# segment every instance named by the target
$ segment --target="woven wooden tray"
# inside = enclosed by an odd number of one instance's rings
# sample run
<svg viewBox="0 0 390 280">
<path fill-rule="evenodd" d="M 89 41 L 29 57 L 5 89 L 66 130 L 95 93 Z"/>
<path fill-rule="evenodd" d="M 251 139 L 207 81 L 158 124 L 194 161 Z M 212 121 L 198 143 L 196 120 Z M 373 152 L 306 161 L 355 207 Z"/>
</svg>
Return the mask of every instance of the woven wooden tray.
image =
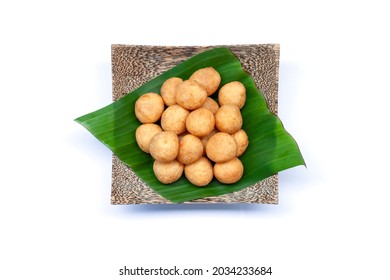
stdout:
<svg viewBox="0 0 390 280">
<path fill-rule="evenodd" d="M 157 46 L 125 45 L 112 45 L 112 68 L 113 100 L 115 101 L 148 81 L 189 58 L 212 47 L 179 47 Z M 279 44 L 264 44 L 262 45 L 235 45 L 227 46 L 240 60 L 244 68 L 253 78 L 257 86 L 264 94 L 269 108 L 273 113 L 277 114 L 278 101 Z M 135 175 L 131 168 L 125 165 L 113 154 L 112 177 L 112 185 L 111 204 L 167 204 L 172 203 L 160 196 Z M 277 174 L 239 191 L 225 195 L 194 200 L 186 203 L 253 203 L 278 204 L 278 183 Z"/>
</svg>

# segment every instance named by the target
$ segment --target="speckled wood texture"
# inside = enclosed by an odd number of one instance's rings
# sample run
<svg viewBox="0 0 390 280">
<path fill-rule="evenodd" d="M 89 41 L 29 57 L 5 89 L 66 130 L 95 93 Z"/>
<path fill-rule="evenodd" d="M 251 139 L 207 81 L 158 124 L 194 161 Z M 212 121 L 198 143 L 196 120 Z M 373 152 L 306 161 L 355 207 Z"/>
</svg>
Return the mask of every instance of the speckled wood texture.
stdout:
<svg viewBox="0 0 390 280">
<path fill-rule="evenodd" d="M 112 74 L 113 96 L 114 101 L 124 96 L 148 81 L 193 56 L 216 46 L 192 46 L 188 47 L 128 45 L 113 44 L 111 48 L 112 52 Z M 243 69 L 252 76 L 258 89 L 263 93 L 270 111 L 277 114 L 278 102 L 279 44 L 257 44 L 255 45 L 226 45 L 241 62 Z M 113 155 L 111 203 L 119 205 L 128 204 L 171 204 L 171 202 L 161 196 L 144 183 L 129 167 Z M 242 190 L 232 193 L 219 196 L 203 198 L 184 203 L 247 203 L 278 204 L 278 178 L 276 174 Z"/>
</svg>

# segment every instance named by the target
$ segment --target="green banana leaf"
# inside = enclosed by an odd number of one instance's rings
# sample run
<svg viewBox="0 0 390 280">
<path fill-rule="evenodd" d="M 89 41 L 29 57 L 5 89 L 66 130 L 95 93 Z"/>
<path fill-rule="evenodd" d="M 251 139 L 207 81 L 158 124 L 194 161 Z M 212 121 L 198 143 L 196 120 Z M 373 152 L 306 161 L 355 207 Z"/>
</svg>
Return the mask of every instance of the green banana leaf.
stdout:
<svg viewBox="0 0 390 280">
<path fill-rule="evenodd" d="M 80 117 L 74 120 L 82 125 L 111 150 L 118 158 L 129 166 L 145 183 L 162 196 L 174 203 L 179 203 L 205 197 L 222 195 L 243 189 L 259 181 L 286 169 L 305 164 L 296 142 L 284 128 L 278 117 L 269 111 L 262 93 L 257 89 L 251 76 L 242 69 L 240 61 L 232 53 L 228 48 L 221 47 L 206 51 L 195 56 L 180 64 L 148 82 L 120 99 L 103 108 Z M 191 184 L 184 176 L 173 184 L 167 185 L 160 183 L 156 178 L 153 172 L 153 158 L 148 154 L 143 152 L 138 146 L 135 139 L 135 130 L 140 124 L 134 113 L 134 106 L 137 99 L 143 94 L 149 92 L 159 93 L 162 83 L 170 77 L 180 77 L 187 80 L 191 74 L 198 69 L 213 66 L 220 74 L 222 79 L 221 86 L 231 81 L 240 81 L 245 85 L 247 92 L 247 98 L 245 106 L 241 109 L 244 122 L 243 127 L 249 138 L 249 145 L 246 151 L 240 158 L 244 166 L 244 175 L 238 182 L 230 185 L 221 184 L 215 178 L 208 186 L 200 188 Z M 213 94 L 215 99 L 217 94 Z"/>
</svg>

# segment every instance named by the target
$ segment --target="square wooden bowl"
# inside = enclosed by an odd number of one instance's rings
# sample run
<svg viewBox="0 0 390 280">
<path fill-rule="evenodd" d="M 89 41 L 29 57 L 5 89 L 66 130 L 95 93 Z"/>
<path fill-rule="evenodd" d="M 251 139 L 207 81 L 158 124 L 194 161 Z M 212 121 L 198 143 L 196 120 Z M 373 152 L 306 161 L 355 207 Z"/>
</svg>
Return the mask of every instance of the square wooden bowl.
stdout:
<svg viewBox="0 0 390 280">
<path fill-rule="evenodd" d="M 121 45 L 116 44 L 112 46 L 112 73 L 113 97 L 114 101 L 129 93 L 143 84 L 189 58 L 199 53 L 207 50 L 216 46 L 183 46 L 179 47 L 165 46 Z M 230 45 L 226 46 L 236 55 L 241 62 L 243 67 L 253 78 L 259 90 L 263 91 L 269 110 L 277 115 L 278 103 L 279 50 L 279 44 L 258 44 L 254 45 Z M 128 204 L 170 204 L 171 202 L 162 197 L 153 190 L 141 180 L 137 176 L 129 167 L 113 155 L 111 203 L 119 205 Z M 187 202 L 185 203 L 251 203 L 278 204 L 278 178 L 276 174 L 249 187 L 236 192 L 219 196 L 203 198 Z"/>
</svg>

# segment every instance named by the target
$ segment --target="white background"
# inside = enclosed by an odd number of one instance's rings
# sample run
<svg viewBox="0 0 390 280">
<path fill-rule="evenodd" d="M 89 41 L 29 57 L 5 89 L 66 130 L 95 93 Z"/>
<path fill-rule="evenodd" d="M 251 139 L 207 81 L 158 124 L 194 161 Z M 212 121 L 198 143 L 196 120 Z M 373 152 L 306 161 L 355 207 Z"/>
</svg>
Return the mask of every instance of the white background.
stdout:
<svg viewBox="0 0 390 280">
<path fill-rule="evenodd" d="M 2 1 L 0 5 L 0 116 L 1 126 L 0 165 L 0 279 L 127 279 L 117 273 L 125 265 L 129 267 L 186 267 L 210 269 L 214 266 L 272 266 L 273 274 L 265 279 L 389 279 L 389 186 L 389 74 L 390 54 L 389 31 L 390 21 L 386 1 L 190 1 Z M 297 167 L 280 173 L 280 205 L 184 206 L 110 206 L 111 170 L 111 152 L 72 119 L 108 104 L 111 100 L 111 59 L 110 47 L 111 43 L 162 45 L 195 45 L 279 43 L 281 47 L 279 101 L 279 114 L 287 129 L 300 145 L 307 167 Z M 238 277 L 202 276 L 189 279 L 234 279 Z M 241 279 L 259 279 L 247 276 Z"/>
</svg>

